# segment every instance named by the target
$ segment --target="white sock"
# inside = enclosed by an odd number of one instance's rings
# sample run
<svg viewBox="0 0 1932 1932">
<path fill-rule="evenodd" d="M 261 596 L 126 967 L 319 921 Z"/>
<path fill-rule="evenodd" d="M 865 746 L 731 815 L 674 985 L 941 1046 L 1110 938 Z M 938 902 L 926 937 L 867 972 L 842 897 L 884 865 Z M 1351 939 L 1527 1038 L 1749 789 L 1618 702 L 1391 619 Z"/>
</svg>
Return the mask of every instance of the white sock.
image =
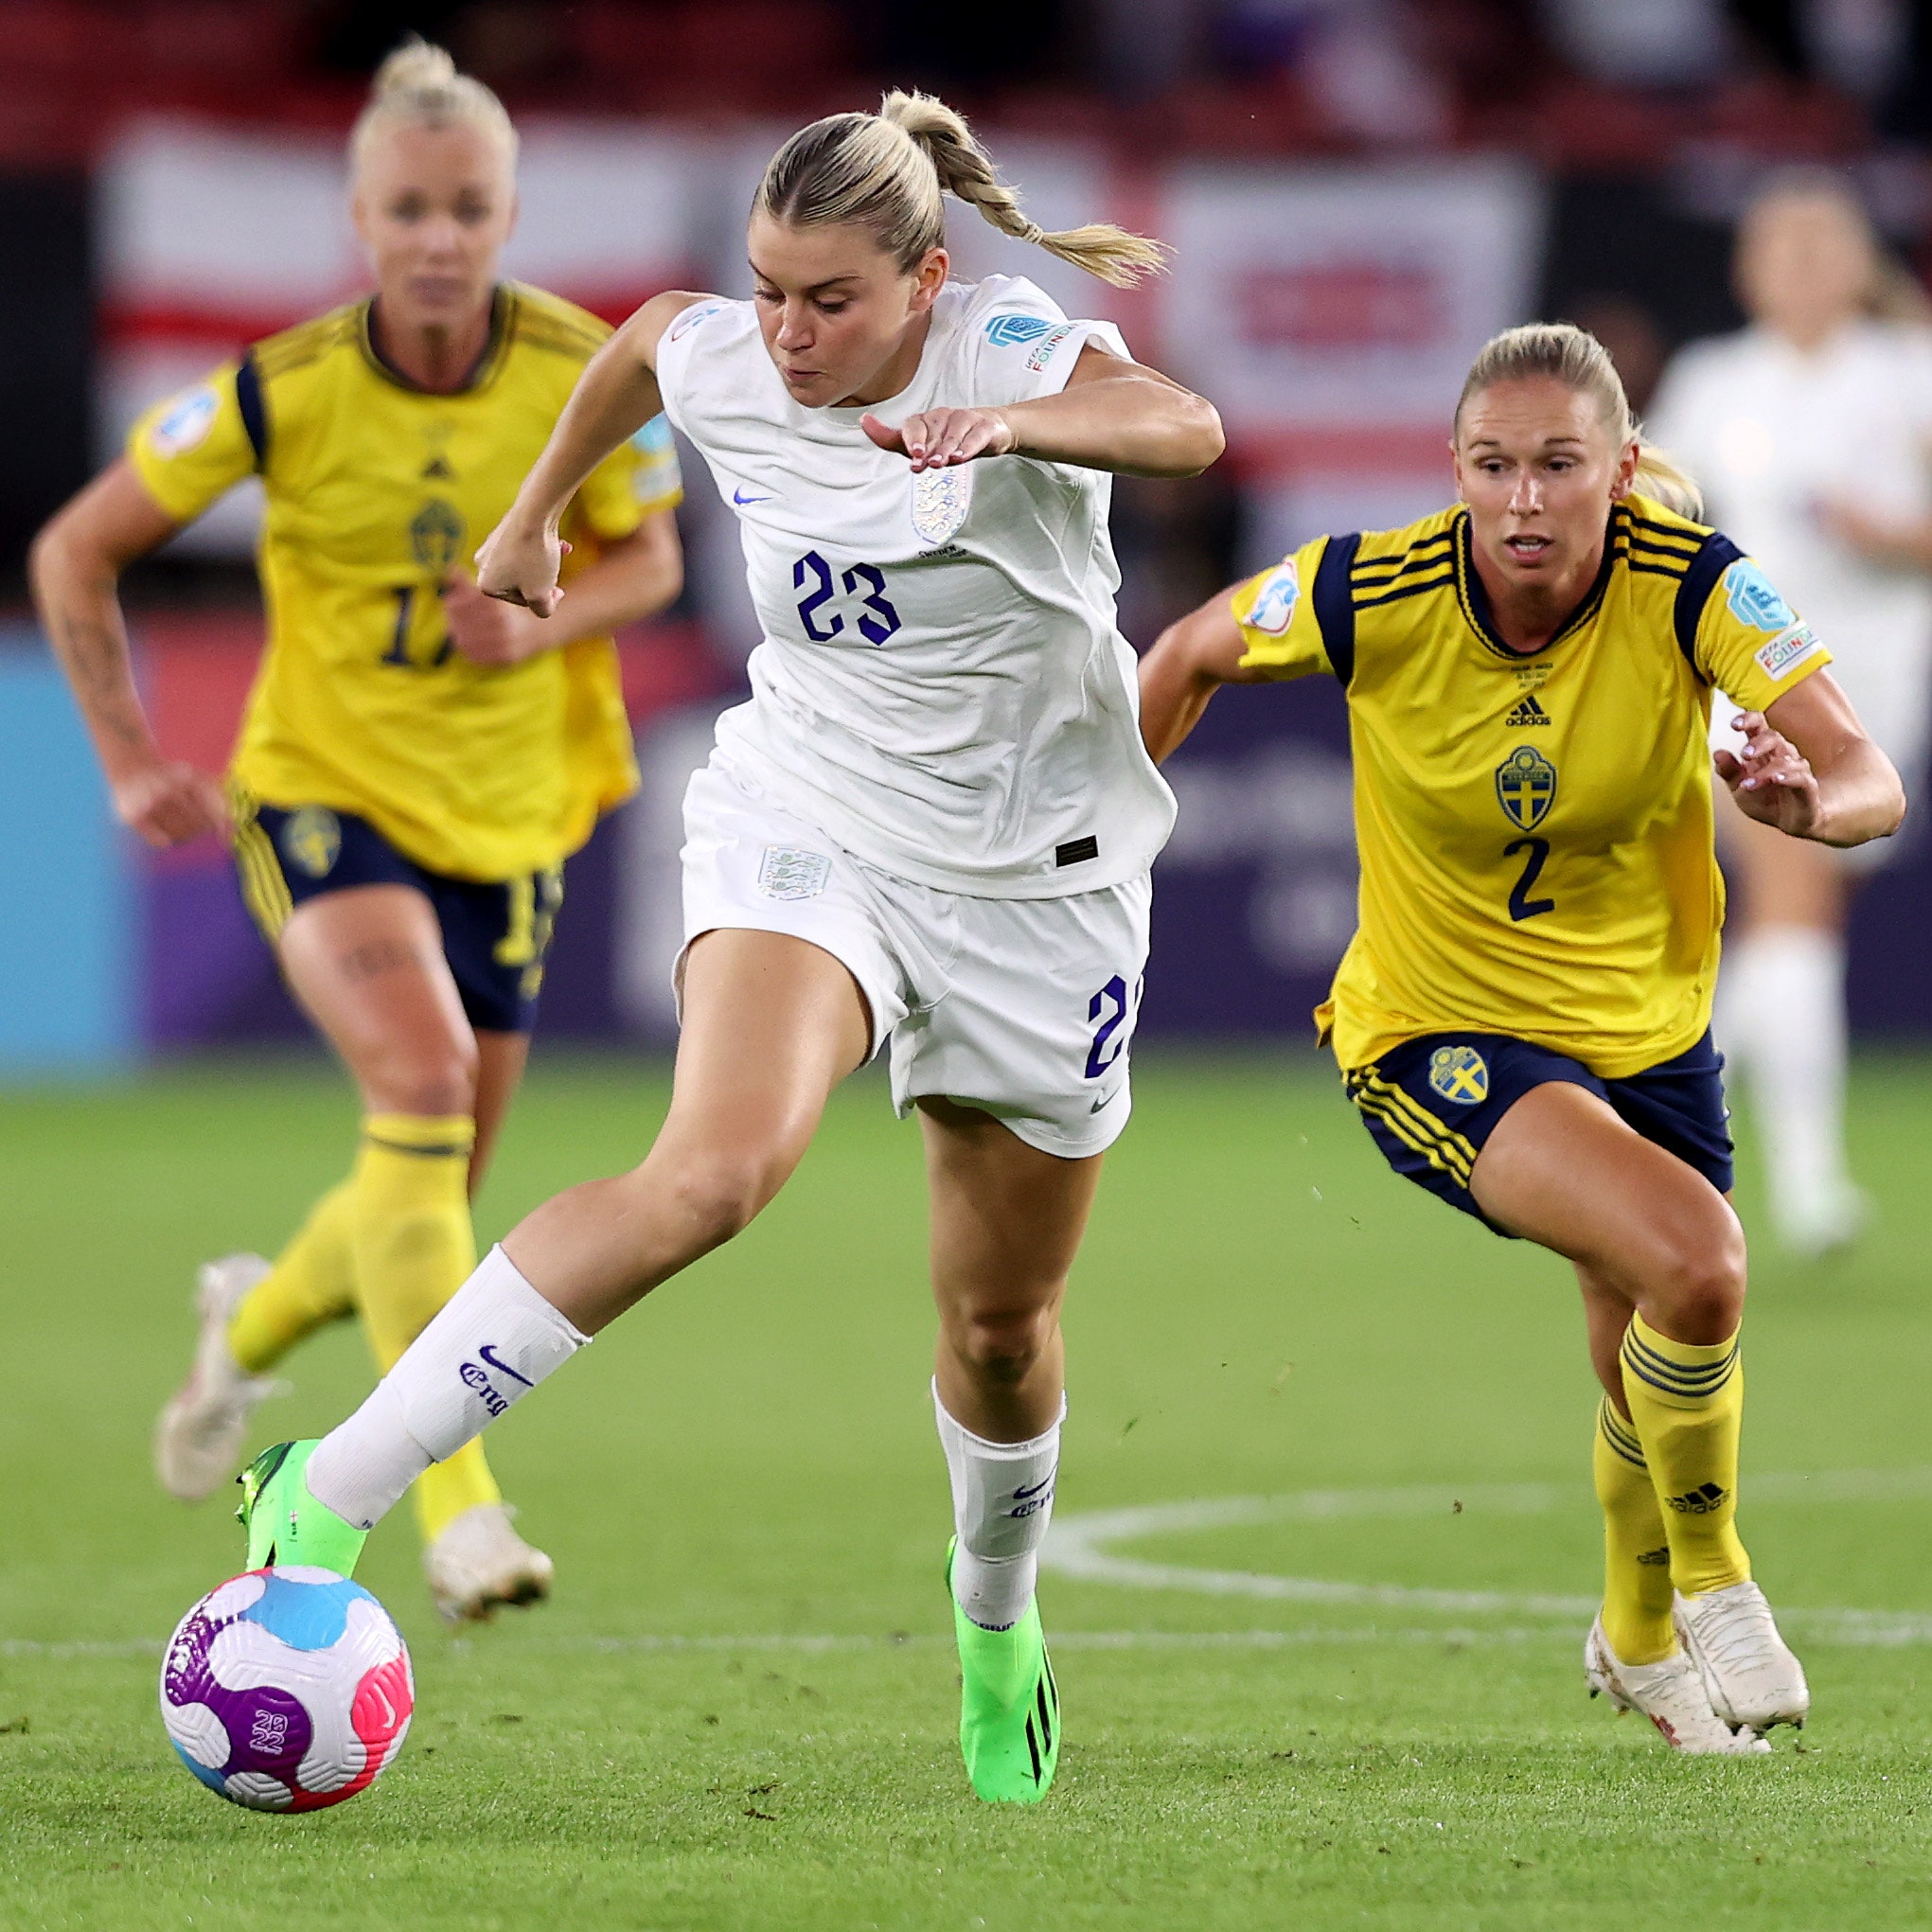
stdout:
<svg viewBox="0 0 1932 1932">
<path fill-rule="evenodd" d="M 307 1484 L 316 1498 L 358 1528 L 371 1529 L 430 1464 L 449 1458 L 590 1340 L 529 1284 L 499 1246 L 493 1248 L 355 1413 L 322 1441 L 307 1466 Z"/>
<path fill-rule="evenodd" d="M 1845 946 L 1838 936 L 1814 929 L 1782 925 L 1760 929 L 1738 945 L 1725 975 L 1736 974 L 1734 1027 L 1749 1074 L 1754 1117 L 1765 1148 L 1773 1217 L 1787 1232 L 1802 1237 L 1819 1222 L 1840 1213 L 1852 1191 L 1846 1168 L 1842 1128 L 1847 1054 L 1844 989 Z"/>
<path fill-rule="evenodd" d="M 993 1444 L 967 1431 L 949 1415 L 933 1384 L 935 1417 L 950 1477 L 957 1539 L 951 1581 L 956 1601 L 968 1619 L 987 1629 L 1006 1629 L 1019 1621 L 1034 1595 L 1037 1570 L 1037 1552 L 1050 1521 L 1065 1401 L 1052 1428 L 1033 1440 L 1016 1444 Z"/>
<path fill-rule="evenodd" d="M 1762 1034 L 1754 943 L 1747 938 L 1725 944 L 1712 1014 L 1713 1041 L 1726 1058 L 1732 1088 L 1756 1080 L 1758 1050 Z"/>
</svg>

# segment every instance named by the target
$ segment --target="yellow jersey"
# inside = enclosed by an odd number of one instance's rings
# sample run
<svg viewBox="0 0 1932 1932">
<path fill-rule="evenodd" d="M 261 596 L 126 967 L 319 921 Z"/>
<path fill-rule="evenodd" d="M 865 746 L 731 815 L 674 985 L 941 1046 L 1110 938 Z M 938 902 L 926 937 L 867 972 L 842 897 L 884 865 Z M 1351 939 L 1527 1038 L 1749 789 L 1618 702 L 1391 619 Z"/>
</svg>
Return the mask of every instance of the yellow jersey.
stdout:
<svg viewBox="0 0 1932 1932">
<path fill-rule="evenodd" d="M 1519 655 L 1500 641 L 1472 559 L 1468 514 L 1460 505 L 1399 530 L 1318 539 L 1232 594 L 1249 665 L 1281 680 L 1328 670 L 1341 681 L 1349 702 L 1360 882 L 1358 927 L 1316 1021 L 1345 1070 L 1367 1065 L 1409 1039 L 1439 1031 L 1480 1030 L 1518 1037 L 1577 1059 L 1604 1078 L 1626 1077 L 1690 1049 L 1709 1027 L 1725 898 L 1713 848 L 1708 722 L 1713 684 L 1760 710 L 1828 662 L 1830 654 L 1753 564 L 1725 537 L 1636 494 L 1612 506 L 1602 567 L 1586 597 L 1543 648 Z"/>
<path fill-rule="evenodd" d="M 140 418 L 128 438 L 128 458 L 159 507 L 188 523 L 251 472 L 262 476 L 267 505 L 258 557 L 268 638 L 230 769 L 240 789 L 275 806 L 323 806 L 365 817 L 407 858 L 438 874 L 490 882 L 552 867 L 585 841 L 598 817 L 636 786 L 614 645 L 609 637 L 586 638 L 507 667 L 476 665 L 451 647 L 438 594 L 499 521 L 544 444 L 585 363 L 612 331 L 596 317 L 538 289 L 508 283 L 496 292 L 489 345 L 470 385 L 452 396 L 419 391 L 375 354 L 366 299 L 272 337 Z M 574 500 L 563 531 L 575 546 L 565 576 L 681 498 L 675 453 L 662 417 L 596 469 Z"/>
</svg>

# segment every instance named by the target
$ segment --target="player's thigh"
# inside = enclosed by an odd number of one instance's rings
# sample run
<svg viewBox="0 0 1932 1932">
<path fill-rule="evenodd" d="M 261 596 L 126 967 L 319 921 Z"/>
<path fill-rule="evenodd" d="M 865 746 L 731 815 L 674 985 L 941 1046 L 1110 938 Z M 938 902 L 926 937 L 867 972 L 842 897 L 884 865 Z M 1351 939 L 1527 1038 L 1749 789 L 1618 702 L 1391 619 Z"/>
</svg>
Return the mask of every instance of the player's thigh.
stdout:
<svg viewBox="0 0 1932 1932">
<path fill-rule="evenodd" d="M 284 975 L 297 999 L 346 1060 L 370 1106 L 376 1109 L 425 1113 L 468 1113 L 474 1105 L 478 1057 L 475 1038 L 444 953 L 441 929 L 429 896 L 412 885 L 375 884 L 322 894 L 294 907 L 275 942 Z"/>
<path fill-rule="evenodd" d="M 763 930 L 727 928 L 705 931 L 691 943 L 682 965 L 681 1032 L 670 1108 L 652 1160 L 701 1150 L 781 1164 L 788 1174 L 808 1144 L 832 1089 L 868 1058 L 872 1044 L 872 1020 L 867 1000 L 852 971 L 830 951 L 794 935 Z"/>
<path fill-rule="evenodd" d="M 1691 1165 L 1638 1133 L 1599 1095 L 1568 1081 L 1548 1081 L 1521 1095 L 1491 1131 L 1474 1165 L 1469 1188 L 1483 1214 L 1499 1227 L 1560 1253 L 1666 1325 L 1674 1338 L 1690 1343 L 1723 1341 L 1734 1328 L 1744 1283 L 1744 1243 L 1737 1218 L 1723 1195 Z"/>
</svg>

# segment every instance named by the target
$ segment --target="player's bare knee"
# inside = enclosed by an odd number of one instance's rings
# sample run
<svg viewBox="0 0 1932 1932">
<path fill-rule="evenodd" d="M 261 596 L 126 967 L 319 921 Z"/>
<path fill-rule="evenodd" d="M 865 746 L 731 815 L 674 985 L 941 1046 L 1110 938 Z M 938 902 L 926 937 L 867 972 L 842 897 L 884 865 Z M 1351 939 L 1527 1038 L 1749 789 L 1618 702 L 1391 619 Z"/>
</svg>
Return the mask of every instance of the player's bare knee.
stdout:
<svg viewBox="0 0 1932 1932">
<path fill-rule="evenodd" d="M 653 1179 L 669 1188 L 680 1221 L 705 1249 L 724 1243 L 742 1232 L 777 1193 L 794 1163 L 771 1148 L 689 1150 L 650 1172 Z"/>
<path fill-rule="evenodd" d="M 430 1047 L 418 1042 L 406 1051 L 384 1055 L 364 1073 L 363 1084 L 373 1105 L 381 1110 L 425 1116 L 470 1116 L 475 1111 L 479 1061 L 473 1040 L 452 1041 L 443 1047 Z"/>
<path fill-rule="evenodd" d="M 979 1379 L 1002 1387 L 1018 1386 L 1032 1373 L 1051 1337 L 1055 1317 L 1052 1309 L 967 1312 L 951 1322 L 954 1347 L 965 1366 Z"/>
<path fill-rule="evenodd" d="M 1746 1291 L 1746 1260 L 1743 1240 L 1732 1229 L 1713 1229 L 1673 1244 L 1648 1298 L 1652 1312 L 1675 1338 L 1694 1344 L 1722 1342 L 1735 1332 L 1742 1319 Z"/>
</svg>

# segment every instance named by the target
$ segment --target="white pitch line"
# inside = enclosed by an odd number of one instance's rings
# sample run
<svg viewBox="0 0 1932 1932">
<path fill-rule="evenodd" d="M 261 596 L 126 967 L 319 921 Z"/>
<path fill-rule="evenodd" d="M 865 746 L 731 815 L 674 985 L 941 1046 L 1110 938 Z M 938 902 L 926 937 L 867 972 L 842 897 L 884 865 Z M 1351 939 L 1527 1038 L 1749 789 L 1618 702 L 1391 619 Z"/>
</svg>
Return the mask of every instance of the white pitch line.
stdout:
<svg viewBox="0 0 1932 1932">
<path fill-rule="evenodd" d="M 1054 1523 L 1041 1557 L 1042 1568 L 1063 1576 L 1119 1586 L 1263 1600 L 1475 1616 L 1512 1615 L 1576 1621 L 1595 1613 L 1596 1598 L 1541 1593 L 1438 1589 L 1205 1568 L 1116 1555 L 1110 1546 L 1151 1537 L 1222 1529 L 1367 1517 L 1540 1515 L 1579 1498 L 1552 1484 L 1316 1490 L 1280 1496 L 1196 1499 L 1063 1516 Z M 1932 1498 L 1932 1468 L 1784 1474 L 1746 1479 L 1746 1500 L 1790 1505 Z M 1825 1608 L 1790 1608 L 1780 1617 L 1821 1640 L 1859 1646 L 1932 1645 L 1932 1614 Z"/>
<path fill-rule="evenodd" d="M 1383 1627 L 1367 1625 L 1222 1631 L 1055 1630 L 1051 1638 L 1054 1649 L 1072 1651 L 1185 1650 L 1272 1650 L 1312 1645 L 1361 1646 L 1388 1642 L 1455 1647 L 1569 1641 L 1570 1633 L 1556 1627 Z M 497 1653 L 499 1657 L 557 1654 L 666 1655 L 742 1652 L 817 1655 L 916 1649 L 952 1649 L 950 1634 L 821 1634 L 749 1633 L 736 1635 L 667 1635 L 595 1636 L 511 1640 Z M 30 1640 L 0 1640 L 0 1655 L 64 1661 L 104 1657 L 158 1657 L 166 1647 L 164 1639 L 45 1643 Z M 473 1653 L 476 1640 L 456 1637 L 448 1647 L 460 1656 Z"/>
<path fill-rule="evenodd" d="M 1443 1515 L 1533 1515 L 1583 1501 L 1577 1493 L 1551 1483 L 1314 1490 L 1281 1496 L 1199 1499 L 1067 1515 L 1055 1522 L 1042 1556 L 1043 1569 L 1084 1581 L 1222 1596 L 1470 1615 L 1507 1613 L 1567 1622 L 1594 1613 L 1597 1599 L 1579 1596 L 1443 1590 L 1212 1569 L 1114 1556 L 1106 1546 L 1155 1535 L 1302 1521 Z M 1569 1631 L 1551 1627 L 1381 1627 L 1367 1625 L 1216 1632 L 1055 1630 L 1053 1642 L 1065 1649 L 1272 1649 L 1303 1644 L 1405 1643 L 1486 1645 L 1568 1639 Z M 951 1639 L 935 1634 L 641 1634 L 511 1640 L 505 1651 L 660 1654 L 769 1651 L 817 1654 L 948 1644 Z M 1932 1499 L 1932 1465 L 1887 1470 L 1846 1470 L 1749 1477 L 1744 1484 L 1746 1503 L 1830 1504 Z M 1887 1647 L 1932 1644 L 1932 1613 L 1799 1607 L 1781 1610 L 1780 1619 L 1828 1643 Z M 93 1640 L 0 1640 L 0 1656 L 54 1659 L 160 1656 L 164 1639 Z M 450 1647 L 466 1651 L 474 1640 L 457 1638 Z"/>
</svg>

